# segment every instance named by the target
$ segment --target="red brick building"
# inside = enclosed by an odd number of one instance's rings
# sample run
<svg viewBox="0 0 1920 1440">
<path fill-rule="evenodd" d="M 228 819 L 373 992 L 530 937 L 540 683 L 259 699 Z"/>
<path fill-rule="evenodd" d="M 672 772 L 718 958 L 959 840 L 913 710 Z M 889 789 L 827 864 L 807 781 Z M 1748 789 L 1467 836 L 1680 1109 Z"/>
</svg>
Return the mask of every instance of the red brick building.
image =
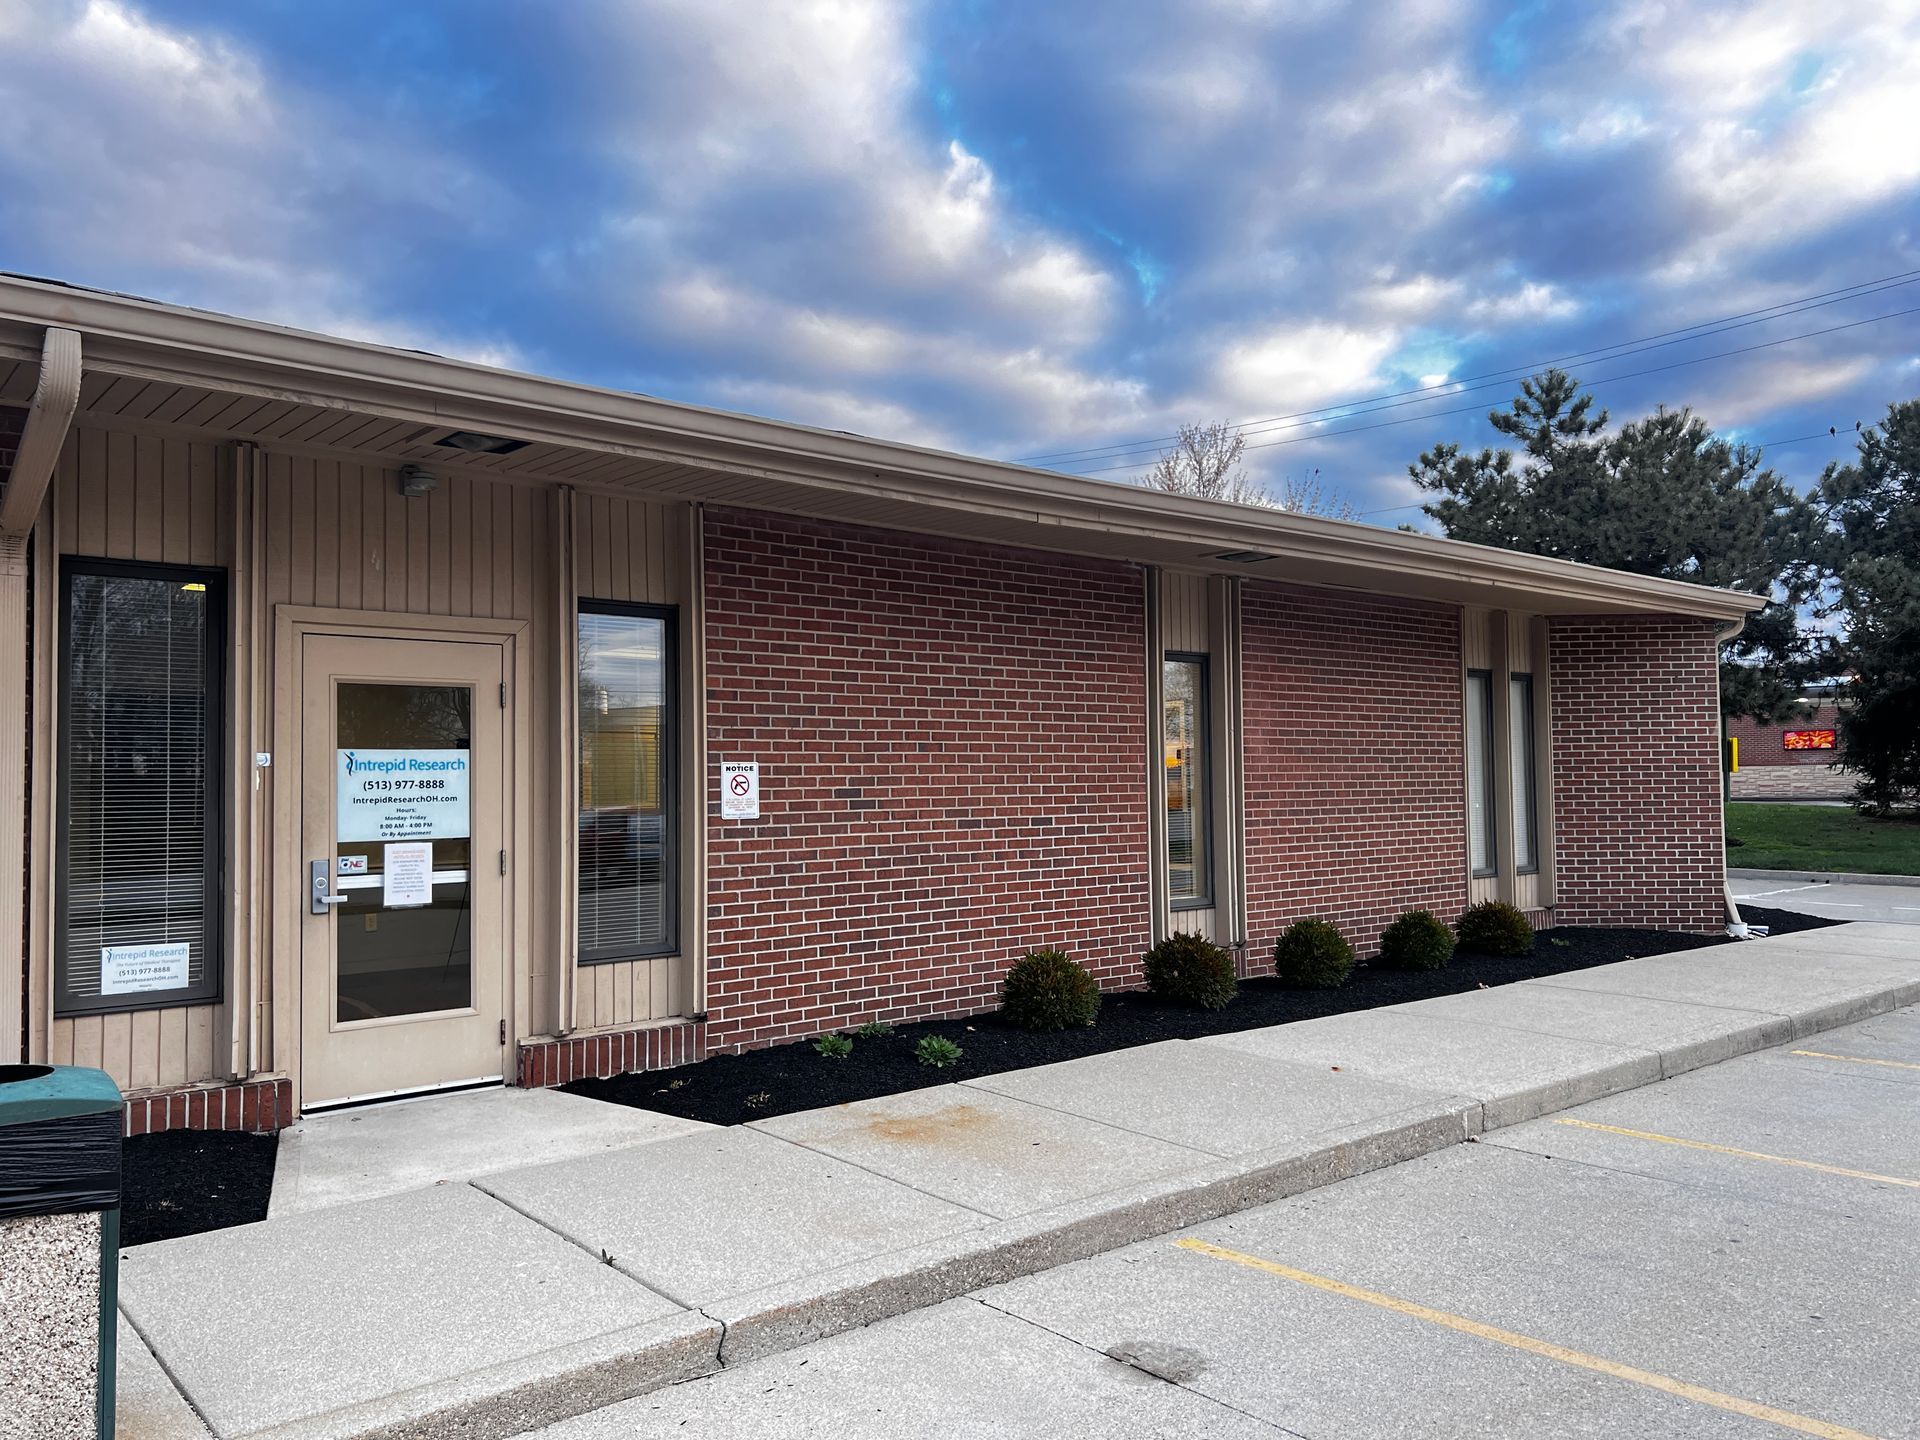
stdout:
<svg viewBox="0 0 1920 1440">
<path fill-rule="evenodd" d="M 1729 718 L 1725 732 L 1738 742 L 1739 770 L 1729 777 L 1729 795 L 1737 800 L 1798 799 L 1844 799 L 1850 796 L 1854 781 L 1838 768 L 1838 706 L 1829 696 L 1813 695 L 1803 698 L 1802 713 L 1787 720 L 1763 726 L 1745 717 Z"/>
<path fill-rule="evenodd" d="M 1756 599 L 1325 519 L 1200 500 L 620 394 L 36 281 L 0 280 L 0 675 L 0 960 L 0 1057 L 102 1065 L 131 1094 L 130 1126 L 279 1125 L 305 1108 L 464 1083 L 546 1084 L 806 1037 L 870 1019 L 907 1020 L 985 1010 L 1009 961 L 1040 944 L 1068 949 L 1112 989 L 1136 985 L 1145 948 L 1174 930 L 1211 934 L 1258 974 L 1280 929 L 1307 915 L 1333 919 L 1367 952 L 1396 914 L 1498 896 L 1545 920 L 1715 930 L 1723 921 L 1715 655 Z"/>
</svg>

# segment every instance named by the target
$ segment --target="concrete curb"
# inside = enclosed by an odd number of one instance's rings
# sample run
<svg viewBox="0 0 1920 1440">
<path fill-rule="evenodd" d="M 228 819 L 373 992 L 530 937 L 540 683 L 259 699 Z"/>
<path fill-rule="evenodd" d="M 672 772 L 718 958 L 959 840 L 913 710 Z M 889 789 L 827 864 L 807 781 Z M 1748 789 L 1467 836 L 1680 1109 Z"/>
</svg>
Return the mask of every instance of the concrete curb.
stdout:
<svg viewBox="0 0 1920 1440">
<path fill-rule="evenodd" d="M 1842 872 L 1818 872 L 1798 870 L 1785 871 L 1729 867 L 1727 873 L 1731 878 L 1792 883 L 1826 883 L 1846 885 L 1874 885 L 1920 887 L 1920 876 Z"/>
<path fill-rule="evenodd" d="M 1865 991 L 1795 1009 L 1728 1010 L 1725 1031 L 1661 1049 L 1615 1046 L 1629 1056 L 1506 1095 L 1451 1096 L 1270 1150 L 1223 1160 L 726 1299 L 692 1311 L 422 1388 L 228 1440 L 499 1440 L 730 1366 L 780 1353 L 989 1286 L 1082 1259 L 1426 1155 L 1498 1129 L 1920 1001 L 1920 978 L 1888 978 Z M 1886 945 L 1908 952 L 1905 942 L 1861 937 L 1867 957 Z"/>
</svg>

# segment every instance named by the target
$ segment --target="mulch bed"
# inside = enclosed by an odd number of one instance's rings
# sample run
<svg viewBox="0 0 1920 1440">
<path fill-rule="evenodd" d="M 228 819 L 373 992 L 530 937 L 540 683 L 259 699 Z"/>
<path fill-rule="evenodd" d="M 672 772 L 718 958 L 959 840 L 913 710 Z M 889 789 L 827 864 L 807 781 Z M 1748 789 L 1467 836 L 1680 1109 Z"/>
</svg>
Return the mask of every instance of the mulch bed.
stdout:
<svg viewBox="0 0 1920 1440">
<path fill-rule="evenodd" d="M 1193 1038 L 1392 1004 L 1556 974 L 1630 958 L 1729 942 L 1656 930 L 1564 928 L 1541 932 L 1531 954 L 1513 959 L 1460 955 L 1442 972 L 1406 973 L 1361 966 L 1347 985 L 1332 991 L 1292 991 L 1270 980 L 1245 981 L 1236 1000 L 1224 1011 L 1204 1012 L 1164 1005 L 1139 992 L 1107 996 L 1094 1028 L 1039 1036 L 1004 1025 L 995 1016 L 903 1026 L 888 1038 L 857 1041 L 851 1058 L 825 1060 L 806 1043 L 719 1057 L 682 1069 L 579 1082 L 563 1087 L 572 1093 L 723 1125 L 859 1100 L 1174 1038 Z M 124 1181 L 122 1244 L 130 1246 L 265 1220 L 271 1192 L 278 1138 L 234 1132 L 172 1131 L 123 1141 Z M 917 1063 L 912 1048 L 927 1033 L 948 1036 L 966 1052 L 955 1067 L 938 1071 Z M 1781 933 L 1818 928 L 1839 922 L 1744 905 L 1743 917 Z"/>
<path fill-rule="evenodd" d="M 1405 973 L 1364 965 L 1338 990 L 1292 990 L 1271 979 L 1247 980 L 1226 1010 L 1207 1012 L 1164 1004 L 1140 991 L 1107 995 L 1094 1028 L 1039 1034 L 1013 1028 L 992 1015 L 900 1026 L 891 1037 L 854 1040 L 854 1053 L 845 1059 L 825 1059 L 806 1042 L 712 1058 L 691 1067 L 575 1082 L 563 1087 L 569 1093 L 722 1125 L 866 1099 L 1170 1039 L 1194 1038 L 1391 1005 L 1583 969 L 1632 958 L 1737 941 L 1656 930 L 1562 927 L 1540 932 L 1529 955 L 1511 958 L 1458 954 L 1446 970 Z M 1825 927 L 1838 921 L 1743 905 L 1742 918 L 1779 934 Z M 964 1057 L 950 1069 L 921 1065 L 912 1053 L 920 1038 L 934 1033 L 961 1046 Z"/>
<path fill-rule="evenodd" d="M 176 1130 L 123 1140 L 122 1246 L 133 1246 L 266 1219 L 274 1172 L 278 1136 L 229 1131 Z"/>
</svg>

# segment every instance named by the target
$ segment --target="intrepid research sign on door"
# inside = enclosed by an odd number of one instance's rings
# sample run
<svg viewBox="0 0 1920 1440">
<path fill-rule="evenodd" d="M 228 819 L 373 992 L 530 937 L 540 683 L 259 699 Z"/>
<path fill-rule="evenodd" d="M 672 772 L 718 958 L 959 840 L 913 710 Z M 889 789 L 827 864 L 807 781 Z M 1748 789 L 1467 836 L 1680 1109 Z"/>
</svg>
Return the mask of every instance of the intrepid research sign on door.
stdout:
<svg viewBox="0 0 1920 1440">
<path fill-rule="evenodd" d="M 336 751 L 336 824 L 338 841 L 370 842 L 469 837 L 469 752 L 464 749 L 405 750 L 355 748 Z"/>
</svg>

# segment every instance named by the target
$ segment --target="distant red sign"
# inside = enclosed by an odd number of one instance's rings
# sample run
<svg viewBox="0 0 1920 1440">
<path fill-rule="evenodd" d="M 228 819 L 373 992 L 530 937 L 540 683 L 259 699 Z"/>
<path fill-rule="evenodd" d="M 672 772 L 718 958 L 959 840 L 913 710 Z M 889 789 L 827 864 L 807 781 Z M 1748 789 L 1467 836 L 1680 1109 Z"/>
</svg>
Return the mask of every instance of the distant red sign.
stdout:
<svg viewBox="0 0 1920 1440">
<path fill-rule="evenodd" d="M 1783 732 L 1784 748 L 1788 751 L 1829 750 L 1836 748 L 1836 731 L 1832 729 L 1815 729 L 1811 730 L 1790 730 Z"/>
</svg>

